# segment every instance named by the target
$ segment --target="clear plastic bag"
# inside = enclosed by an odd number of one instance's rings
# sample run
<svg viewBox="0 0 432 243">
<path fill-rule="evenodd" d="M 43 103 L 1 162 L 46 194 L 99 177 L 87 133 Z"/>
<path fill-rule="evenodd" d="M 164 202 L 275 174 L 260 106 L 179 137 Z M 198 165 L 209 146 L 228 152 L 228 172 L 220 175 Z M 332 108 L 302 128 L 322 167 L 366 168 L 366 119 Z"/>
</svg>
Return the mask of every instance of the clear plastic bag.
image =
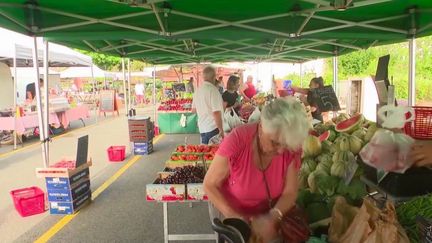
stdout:
<svg viewBox="0 0 432 243">
<path fill-rule="evenodd" d="M 223 138 L 218 134 L 219 135 L 216 135 L 211 138 L 210 139 L 208 145 L 218 145 L 222 142 Z"/>
<path fill-rule="evenodd" d="M 225 132 L 231 131 L 233 129 L 238 126 L 243 124 L 242 120 L 240 118 L 237 114 L 232 108 L 229 108 L 225 110 L 223 122 L 224 128 L 223 128 Z"/>
<path fill-rule="evenodd" d="M 252 114 L 250 116 L 248 120 L 248 123 L 252 123 L 257 122 L 260 120 L 261 113 L 258 107 L 256 107 Z"/>
<path fill-rule="evenodd" d="M 414 139 L 405 134 L 391 131 L 386 129 L 379 129 L 374 135 L 369 143 L 360 151 L 360 155 L 363 161 L 367 164 L 378 169 L 388 172 L 404 173 L 409 168 L 413 165 L 413 160 L 408 156 L 411 146 L 414 142 Z M 405 121 L 405 113 L 400 111 L 396 106 L 393 111 L 391 107 L 386 106 L 378 112 L 379 115 L 388 111 L 389 115 L 380 117 L 384 121 L 382 126 L 386 125 L 390 128 L 399 128 L 405 124 L 399 120 Z M 394 119 L 391 121 L 388 119 Z"/>
</svg>

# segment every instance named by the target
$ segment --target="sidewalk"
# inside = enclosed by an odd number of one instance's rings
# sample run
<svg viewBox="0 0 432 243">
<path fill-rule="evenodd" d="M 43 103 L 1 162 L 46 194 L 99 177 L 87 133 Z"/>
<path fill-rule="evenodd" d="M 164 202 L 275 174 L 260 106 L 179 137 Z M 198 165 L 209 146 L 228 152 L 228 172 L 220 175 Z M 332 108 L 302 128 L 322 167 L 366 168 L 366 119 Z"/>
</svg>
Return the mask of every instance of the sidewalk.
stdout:
<svg viewBox="0 0 432 243">
<path fill-rule="evenodd" d="M 35 168 L 42 166 L 42 159 L 39 145 L 31 145 L 15 153 L 3 154 L 0 159 L 0 242 L 12 242 L 32 228 L 35 227 L 39 229 L 48 228 L 62 216 L 51 216 L 47 213 L 25 218 L 21 218 L 15 210 L 10 196 L 8 191 L 18 188 L 33 186 L 38 186 L 45 189 L 44 181 L 35 177 Z M 124 163 L 113 164 L 108 162 L 106 150 L 110 145 L 127 145 L 129 151 L 127 120 L 123 114 L 118 117 L 108 118 L 93 125 L 89 125 L 84 128 L 80 129 L 71 130 L 67 133 L 54 139 L 50 146 L 50 158 L 51 162 L 55 162 L 66 156 L 75 157 L 76 151 L 77 138 L 84 135 L 89 135 L 89 155 L 93 160 L 93 165 L 91 168 L 91 178 L 93 191 L 103 183 L 103 182 L 118 170 Z M 138 110 L 138 115 L 152 115 L 152 109 L 146 109 Z M 27 238 L 25 242 L 32 242 L 41 234 L 33 233 L 32 237 Z M 47 221 L 52 223 L 39 224 Z"/>
</svg>

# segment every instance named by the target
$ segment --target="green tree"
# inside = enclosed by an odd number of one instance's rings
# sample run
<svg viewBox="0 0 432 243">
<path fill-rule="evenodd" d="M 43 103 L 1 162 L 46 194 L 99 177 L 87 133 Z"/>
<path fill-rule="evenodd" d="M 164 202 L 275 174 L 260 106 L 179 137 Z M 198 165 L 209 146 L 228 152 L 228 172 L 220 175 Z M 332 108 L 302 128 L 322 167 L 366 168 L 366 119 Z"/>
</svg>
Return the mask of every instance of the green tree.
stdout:
<svg viewBox="0 0 432 243">
<path fill-rule="evenodd" d="M 110 71 L 119 71 L 121 68 L 121 59 L 122 58 L 109 55 L 93 52 L 81 50 L 76 50 L 82 53 L 91 57 L 92 57 L 93 61 L 94 64 L 102 69 Z"/>
</svg>

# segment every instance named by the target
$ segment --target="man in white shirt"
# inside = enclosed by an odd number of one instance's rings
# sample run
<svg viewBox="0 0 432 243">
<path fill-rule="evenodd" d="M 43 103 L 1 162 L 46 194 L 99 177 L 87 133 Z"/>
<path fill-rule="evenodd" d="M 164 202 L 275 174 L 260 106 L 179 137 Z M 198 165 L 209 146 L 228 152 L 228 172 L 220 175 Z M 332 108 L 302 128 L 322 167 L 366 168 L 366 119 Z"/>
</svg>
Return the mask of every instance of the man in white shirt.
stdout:
<svg viewBox="0 0 432 243">
<path fill-rule="evenodd" d="M 216 79 L 216 72 L 214 68 L 208 65 L 203 71 L 203 77 L 204 81 L 203 85 L 198 88 L 194 94 L 192 107 L 196 112 L 198 116 L 198 125 L 201 136 L 201 143 L 208 144 L 210 139 L 218 134 L 223 137 L 224 136 L 222 119 L 223 105 L 222 97 L 218 90 L 215 83 Z"/>
<path fill-rule="evenodd" d="M 144 102 L 144 89 L 145 91 L 144 85 L 140 82 L 136 84 L 135 87 L 136 103 L 139 104 L 143 104 Z"/>
</svg>

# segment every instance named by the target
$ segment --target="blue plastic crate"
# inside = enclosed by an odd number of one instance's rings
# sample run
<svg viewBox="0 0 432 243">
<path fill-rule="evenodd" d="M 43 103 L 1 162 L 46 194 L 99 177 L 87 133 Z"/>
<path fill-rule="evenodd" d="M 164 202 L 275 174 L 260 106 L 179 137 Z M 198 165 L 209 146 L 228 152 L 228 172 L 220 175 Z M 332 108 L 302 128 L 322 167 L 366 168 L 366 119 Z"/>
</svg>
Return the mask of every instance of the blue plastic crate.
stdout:
<svg viewBox="0 0 432 243">
<path fill-rule="evenodd" d="M 153 152 L 153 142 L 151 141 L 143 143 L 135 143 L 133 144 L 134 154 L 137 155 L 147 155 Z"/>
<path fill-rule="evenodd" d="M 78 198 L 72 202 L 49 202 L 50 208 L 50 214 L 73 214 L 80 210 L 83 206 L 91 201 L 91 192 L 89 189 L 88 191 Z"/>
<path fill-rule="evenodd" d="M 76 186 L 71 189 L 48 189 L 47 191 L 48 197 L 48 201 L 53 202 L 69 202 L 73 201 L 81 196 L 87 192 L 90 188 L 90 182 L 89 180 L 85 180 L 81 182 Z"/>
<path fill-rule="evenodd" d="M 59 189 L 70 190 L 74 185 L 76 183 L 80 181 L 84 178 L 89 178 L 89 168 L 87 168 L 79 172 L 68 178 L 69 177 L 47 177 L 45 178 L 46 184 L 47 189 Z"/>
</svg>

